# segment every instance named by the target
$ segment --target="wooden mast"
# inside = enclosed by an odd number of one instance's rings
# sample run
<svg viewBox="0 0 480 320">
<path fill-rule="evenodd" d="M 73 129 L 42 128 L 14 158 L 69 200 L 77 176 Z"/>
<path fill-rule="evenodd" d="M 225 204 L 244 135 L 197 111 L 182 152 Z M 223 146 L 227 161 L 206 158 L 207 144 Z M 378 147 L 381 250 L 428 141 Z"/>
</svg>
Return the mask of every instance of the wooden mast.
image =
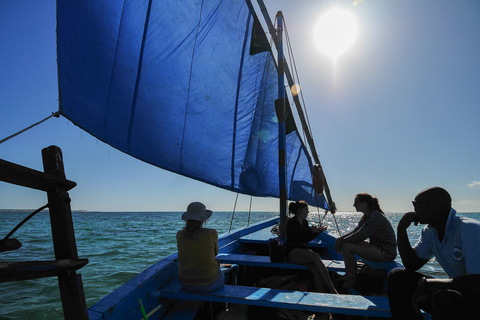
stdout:
<svg viewBox="0 0 480 320">
<path fill-rule="evenodd" d="M 278 132 L 279 136 L 278 140 L 279 148 L 279 179 L 280 211 L 279 237 L 283 239 L 286 238 L 287 201 L 286 178 L 286 143 L 285 102 L 284 71 L 284 67 L 283 44 L 282 40 L 283 36 L 283 16 L 281 11 L 278 11 L 276 16 L 278 29 L 277 30 L 277 42 L 278 64 L 278 98 L 275 102 L 275 105 L 278 122 Z"/>
</svg>

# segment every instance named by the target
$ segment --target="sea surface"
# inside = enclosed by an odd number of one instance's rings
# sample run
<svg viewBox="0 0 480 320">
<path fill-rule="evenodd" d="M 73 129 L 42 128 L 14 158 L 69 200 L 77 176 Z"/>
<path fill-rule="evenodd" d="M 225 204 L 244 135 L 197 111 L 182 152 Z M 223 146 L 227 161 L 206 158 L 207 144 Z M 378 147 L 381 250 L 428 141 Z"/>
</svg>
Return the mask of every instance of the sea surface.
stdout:
<svg viewBox="0 0 480 320">
<path fill-rule="evenodd" d="M 88 307 L 154 263 L 176 251 L 175 233 L 184 226 L 180 212 L 73 212 L 73 218 L 79 258 L 89 258 L 89 263 L 79 271 L 82 275 Z M 53 277 L 40 279 L 0 283 L 0 320 L 9 319 L 35 320 L 40 319 L 54 320 L 63 318 L 57 279 Z M 50 223 L 48 213 L 42 212 L 35 215 L 11 236 L 22 242 L 23 246 L 19 250 L 0 253 L 0 263 L 5 262 L 37 260 L 54 260 L 54 255 Z M 276 216 L 274 212 L 237 212 L 232 216 L 231 212 L 215 212 L 209 220 L 206 227 L 215 228 L 221 234 Z M 339 212 L 333 216 L 329 213 L 322 222 L 328 226 L 328 232 L 335 234 L 347 232 L 355 227 L 360 217 L 358 213 Z M 29 212 L 11 211 L 2 211 L 0 215 L 0 239 L 4 237 L 21 221 L 28 216 Z M 438 277 L 446 277 L 437 262 L 433 260 L 423 267 L 422 272 Z M 324 212 L 311 212 L 308 219 L 318 224 L 324 217 Z M 412 226 L 408 231 L 412 243 L 418 236 L 422 226 Z M 396 213 L 386 213 L 395 229 L 402 214 Z M 459 215 L 471 217 L 480 221 L 480 213 L 459 213 Z"/>
</svg>

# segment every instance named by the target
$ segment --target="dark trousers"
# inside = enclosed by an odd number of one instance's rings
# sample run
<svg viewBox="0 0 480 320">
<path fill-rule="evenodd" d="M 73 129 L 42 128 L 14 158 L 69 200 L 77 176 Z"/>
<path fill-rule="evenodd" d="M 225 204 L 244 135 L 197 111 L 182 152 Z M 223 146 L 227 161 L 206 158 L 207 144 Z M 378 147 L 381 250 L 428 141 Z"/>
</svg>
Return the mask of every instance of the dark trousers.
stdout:
<svg viewBox="0 0 480 320">
<path fill-rule="evenodd" d="M 425 305 L 420 305 L 421 309 L 431 314 L 432 320 L 455 319 L 476 319 L 480 318 L 479 307 L 480 302 L 477 297 L 471 297 L 463 295 L 460 292 L 452 290 L 441 290 L 433 292 L 431 297 Z M 422 315 L 417 315 L 411 304 L 411 299 L 420 278 L 426 276 L 420 273 L 410 271 L 400 268 L 398 268 L 391 271 L 388 277 L 387 284 L 387 288 L 392 318 L 398 320 L 407 320 L 423 319 Z"/>
</svg>

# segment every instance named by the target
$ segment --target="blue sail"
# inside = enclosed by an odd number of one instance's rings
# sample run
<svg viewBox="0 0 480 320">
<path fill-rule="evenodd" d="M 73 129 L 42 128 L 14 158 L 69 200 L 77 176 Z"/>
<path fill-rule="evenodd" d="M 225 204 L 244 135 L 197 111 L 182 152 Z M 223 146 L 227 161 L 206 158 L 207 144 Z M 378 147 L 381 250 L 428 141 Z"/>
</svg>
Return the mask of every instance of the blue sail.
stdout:
<svg viewBox="0 0 480 320">
<path fill-rule="evenodd" d="M 278 85 L 276 64 L 264 33 L 249 2 L 213 0 L 195 1 L 141 1 L 135 0 L 113 1 L 59 0 L 57 6 L 57 48 L 60 102 L 60 110 L 63 116 L 94 136 L 119 150 L 141 160 L 169 171 L 222 188 L 249 195 L 266 197 L 279 195 L 278 168 L 278 126 L 274 103 L 277 97 Z M 312 185 L 312 161 L 295 126 L 290 126 L 287 137 L 287 184 L 288 198 L 292 200 L 305 200 L 314 206 L 329 208 L 323 195 L 316 195 Z"/>
</svg>

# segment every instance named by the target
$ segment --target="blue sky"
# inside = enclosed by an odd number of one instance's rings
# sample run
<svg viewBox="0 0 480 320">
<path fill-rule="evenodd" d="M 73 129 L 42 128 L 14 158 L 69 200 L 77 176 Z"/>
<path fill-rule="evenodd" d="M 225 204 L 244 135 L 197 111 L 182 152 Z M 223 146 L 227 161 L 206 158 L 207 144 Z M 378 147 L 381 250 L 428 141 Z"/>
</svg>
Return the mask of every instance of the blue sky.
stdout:
<svg viewBox="0 0 480 320">
<path fill-rule="evenodd" d="M 294 53 L 313 134 L 333 197 L 340 211 L 352 211 L 353 197 L 360 192 L 367 192 L 377 196 L 383 209 L 389 212 L 411 211 L 411 201 L 422 188 L 437 185 L 446 188 L 452 195 L 454 207 L 459 211 L 480 211 L 480 34 L 480 2 L 440 0 L 434 1 L 402 0 L 327 1 L 301 0 L 291 1 L 271 0 L 265 2 L 272 18 L 279 9 L 283 11 Z M 108 211 L 182 211 L 190 201 L 202 201 L 214 210 L 231 211 L 234 205 L 235 194 L 175 175 L 134 159 L 99 141 L 63 118 L 53 118 L 30 131 L 0 145 L 0 158 L 42 171 L 41 148 L 57 144 L 63 151 L 67 177 L 79 185 L 70 192 L 73 209 Z M 55 24 L 55 0 L 33 1 L 1 0 L 0 5 L 0 140 L 48 116 L 58 109 Z M 336 65 L 315 47 L 313 31 L 318 18 L 332 5 L 340 6 L 355 16 L 358 27 L 358 35 L 352 48 L 337 59 Z M 46 203 L 46 196 L 42 193 L 0 182 L 0 208 L 37 208 Z M 253 198 L 253 211 L 277 211 L 277 200 Z M 240 195 L 237 210 L 248 210 L 249 197 Z"/>
</svg>

